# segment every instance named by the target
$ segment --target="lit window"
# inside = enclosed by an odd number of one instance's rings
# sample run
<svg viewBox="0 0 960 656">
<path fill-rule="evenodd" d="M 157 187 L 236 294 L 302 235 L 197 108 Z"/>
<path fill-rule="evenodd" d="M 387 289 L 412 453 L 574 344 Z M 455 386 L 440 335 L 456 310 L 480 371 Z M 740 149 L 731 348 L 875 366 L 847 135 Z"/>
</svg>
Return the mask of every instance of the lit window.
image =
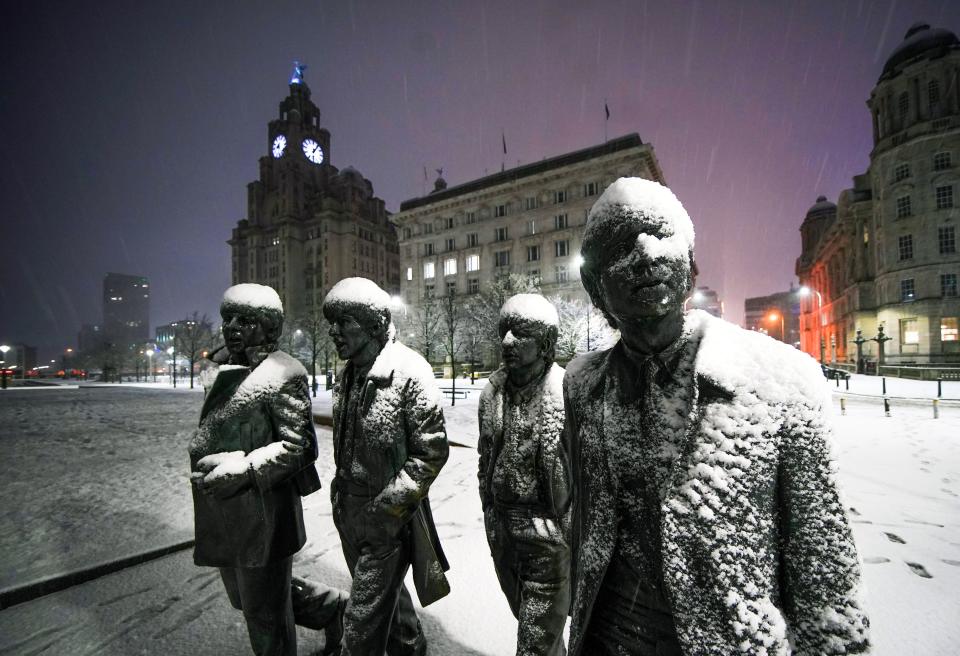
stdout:
<svg viewBox="0 0 960 656">
<path fill-rule="evenodd" d="M 444 260 L 443 268 L 445 276 L 454 275 L 457 273 L 457 262 L 456 258 L 449 258 Z"/>
<path fill-rule="evenodd" d="M 960 341 L 960 331 L 958 331 L 958 317 L 945 317 L 941 319 L 940 334 L 940 338 L 942 342 L 952 341 L 950 342 Z"/>
<path fill-rule="evenodd" d="M 477 271 L 480 267 L 480 258 L 479 254 L 472 254 L 467 256 L 466 261 L 466 270 L 469 272 Z"/>
<path fill-rule="evenodd" d="M 555 257 L 563 257 L 569 255 L 569 240 L 563 240 L 554 242 L 555 246 Z"/>
<path fill-rule="evenodd" d="M 934 155 L 933 166 L 935 171 L 944 170 L 951 167 L 951 156 L 950 152 L 941 152 Z"/>
<path fill-rule="evenodd" d="M 428 263 L 424 263 L 424 279 L 433 279 L 435 276 L 435 263 L 431 262 L 426 262 Z"/>
<path fill-rule="evenodd" d="M 407 281 L 412 281 L 413 279 L 413 268 L 411 267 L 407 267 L 406 272 L 406 277 Z"/>
<path fill-rule="evenodd" d="M 955 229 L 952 225 L 947 227 L 938 227 L 938 248 L 940 254 L 951 254 L 956 253 L 956 246 Z"/>
<path fill-rule="evenodd" d="M 936 188 L 936 205 L 937 209 L 948 209 L 953 207 L 953 188 L 951 184 L 946 186 L 941 186 Z"/>
<path fill-rule="evenodd" d="M 917 344 L 919 343 L 919 336 L 918 323 L 916 318 L 900 319 L 900 342 L 902 345 Z"/>
<path fill-rule="evenodd" d="M 534 246 L 527 246 L 527 261 L 529 262 L 540 261 L 540 245 Z"/>
<path fill-rule="evenodd" d="M 909 177 L 910 177 L 910 165 L 905 163 L 896 166 L 894 172 L 895 181 L 900 181 Z"/>
<path fill-rule="evenodd" d="M 494 253 L 495 259 L 495 266 L 499 267 L 504 266 L 509 266 L 510 262 L 510 251 L 499 251 Z"/>
<path fill-rule="evenodd" d="M 949 273 L 947 274 L 941 274 L 940 278 L 941 296 L 946 297 L 958 297 L 958 283 L 957 274 L 953 273 Z"/>
<path fill-rule="evenodd" d="M 900 299 L 903 303 L 915 300 L 915 288 L 914 279 L 905 279 L 900 281 Z"/>
<path fill-rule="evenodd" d="M 913 244 L 912 235 L 905 235 L 898 237 L 898 259 L 902 261 L 914 258 L 913 257 Z"/>
<path fill-rule="evenodd" d="M 898 197 L 896 200 L 896 214 L 897 218 L 902 218 L 911 216 L 912 212 L 911 205 L 911 200 L 910 195 Z"/>
</svg>

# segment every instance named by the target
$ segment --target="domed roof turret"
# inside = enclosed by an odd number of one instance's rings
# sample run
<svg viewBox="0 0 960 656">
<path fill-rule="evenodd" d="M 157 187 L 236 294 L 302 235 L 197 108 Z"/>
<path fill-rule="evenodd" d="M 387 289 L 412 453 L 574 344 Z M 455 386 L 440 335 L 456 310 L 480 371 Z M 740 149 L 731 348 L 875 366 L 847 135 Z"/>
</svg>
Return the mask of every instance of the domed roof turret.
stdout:
<svg viewBox="0 0 960 656">
<path fill-rule="evenodd" d="M 911 26 L 906 33 L 902 42 L 888 57 L 878 82 L 892 78 L 899 74 L 907 64 L 922 57 L 933 59 L 944 56 L 949 50 L 960 49 L 960 39 L 952 32 L 943 28 L 933 28 L 927 23 L 919 22 Z"/>
<path fill-rule="evenodd" d="M 806 214 L 806 218 L 807 220 L 819 218 L 830 215 L 835 215 L 837 210 L 837 205 L 829 201 L 823 195 L 817 197 L 815 204 L 810 207 Z"/>
</svg>

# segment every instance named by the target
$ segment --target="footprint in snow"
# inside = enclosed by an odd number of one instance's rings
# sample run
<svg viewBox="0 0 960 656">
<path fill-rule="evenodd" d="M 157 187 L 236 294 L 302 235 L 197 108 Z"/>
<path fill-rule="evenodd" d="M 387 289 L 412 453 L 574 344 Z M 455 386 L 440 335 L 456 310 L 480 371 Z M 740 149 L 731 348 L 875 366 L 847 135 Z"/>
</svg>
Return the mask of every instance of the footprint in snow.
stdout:
<svg viewBox="0 0 960 656">
<path fill-rule="evenodd" d="M 922 564 L 906 561 L 906 563 L 912 572 L 919 576 L 923 578 L 933 578 Z"/>
<path fill-rule="evenodd" d="M 858 516 L 861 514 L 856 508 L 851 506 L 849 510 L 852 515 Z"/>
<path fill-rule="evenodd" d="M 901 544 L 906 544 L 906 541 L 902 538 L 894 533 L 884 532 L 884 536 L 885 535 L 889 541 Z"/>
<path fill-rule="evenodd" d="M 945 488 L 941 488 L 941 491 L 951 496 L 955 497 L 959 496 L 956 493 L 949 489 Z"/>
<path fill-rule="evenodd" d="M 863 562 L 867 564 L 881 564 L 890 562 L 890 558 L 883 557 L 877 556 L 879 557 L 867 557 L 863 559 Z"/>
<path fill-rule="evenodd" d="M 956 560 L 948 559 L 941 559 L 944 563 L 952 566 L 956 566 L 960 567 L 960 561 Z"/>
</svg>

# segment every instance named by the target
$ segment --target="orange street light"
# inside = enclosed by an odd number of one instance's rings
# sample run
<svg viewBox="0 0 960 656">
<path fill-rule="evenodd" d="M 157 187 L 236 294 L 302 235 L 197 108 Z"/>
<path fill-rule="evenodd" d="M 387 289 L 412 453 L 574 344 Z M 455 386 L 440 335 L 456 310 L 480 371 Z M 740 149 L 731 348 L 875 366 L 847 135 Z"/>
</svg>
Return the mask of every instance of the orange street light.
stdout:
<svg viewBox="0 0 960 656">
<path fill-rule="evenodd" d="M 773 322 L 780 321 L 781 333 L 780 341 L 785 342 L 785 333 L 784 318 L 781 312 L 779 315 L 777 312 L 770 312 L 767 317 L 767 321 Z"/>
</svg>

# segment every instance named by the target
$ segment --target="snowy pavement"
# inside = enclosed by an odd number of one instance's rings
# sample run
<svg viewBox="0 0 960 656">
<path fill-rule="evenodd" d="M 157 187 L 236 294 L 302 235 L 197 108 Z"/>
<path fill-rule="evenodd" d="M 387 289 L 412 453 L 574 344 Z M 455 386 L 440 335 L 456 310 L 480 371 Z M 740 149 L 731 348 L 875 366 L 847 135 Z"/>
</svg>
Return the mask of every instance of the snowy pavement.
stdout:
<svg viewBox="0 0 960 656">
<path fill-rule="evenodd" d="M 6 457 L 0 486 L 0 553 L 3 587 L 189 537 L 193 525 L 184 448 L 199 411 L 200 396 L 124 387 L 0 396 L 0 433 Z M 877 654 L 952 654 L 960 640 L 960 409 L 946 403 L 935 421 L 928 406 L 896 402 L 887 418 L 875 399 L 847 398 L 847 416 L 836 416 L 836 455 L 864 571 Z M 228 605 L 215 571 L 193 566 L 189 550 L 0 611 L 0 654 L 249 654 L 242 617 Z M 422 612 L 433 655 L 512 654 L 516 625 L 499 590 L 484 537 L 476 481 L 476 451 L 455 447 L 431 494 L 440 536 L 451 562 L 452 594 Z M 345 587 L 349 581 L 330 513 L 326 484 L 332 473 L 330 431 L 319 429 L 320 471 L 326 489 L 303 500 L 309 541 L 297 558 L 297 573 Z M 476 444 L 476 392 L 446 409 L 451 440 Z M 300 654 L 314 654 L 323 644 L 317 632 L 300 631 Z"/>
</svg>

